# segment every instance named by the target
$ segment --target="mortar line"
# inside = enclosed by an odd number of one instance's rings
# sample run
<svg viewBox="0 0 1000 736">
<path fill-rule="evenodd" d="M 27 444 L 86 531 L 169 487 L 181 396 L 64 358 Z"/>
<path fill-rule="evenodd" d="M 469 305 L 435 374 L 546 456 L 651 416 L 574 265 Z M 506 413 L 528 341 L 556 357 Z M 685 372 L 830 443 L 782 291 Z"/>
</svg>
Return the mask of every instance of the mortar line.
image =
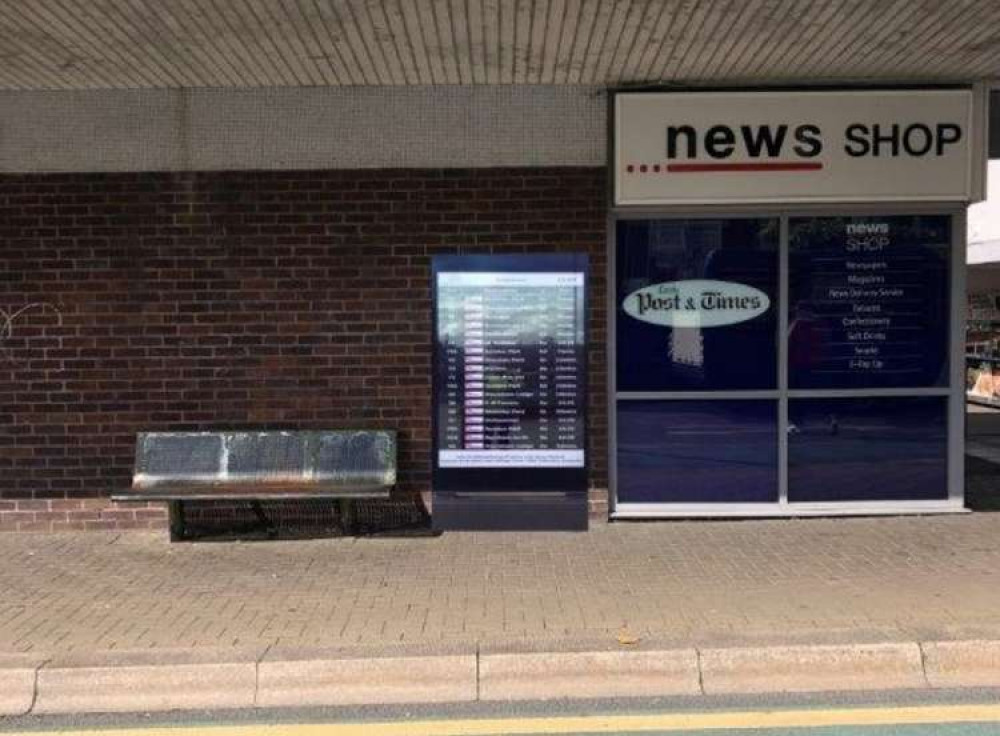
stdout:
<svg viewBox="0 0 1000 736">
<path fill-rule="evenodd" d="M 254 682 L 253 707 L 256 708 L 258 707 L 259 688 L 260 676 L 259 668 L 261 663 L 275 645 L 275 643 L 271 641 L 265 648 L 259 657 L 255 659 L 254 666 L 255 679 Z"/>
<path fill-rule="evenodd" d="M 698 683 L 700 694 L 705 696 L 704 679 L 702 657 L 700 648 L 696 647 L 694 649 L 696 655 L 696 659 L 698 676 Z"/>
<path fill-rule="evenodd" d="M 923 680 L 928 687 L 933 687 L 931 684 L 927 674 L 926 659 L 926 654 L 922 642 L 918 641 L 916 642 L 920 656 L 920 661 Z"/>
<path fill-rule="evenodd" d="M 481 663 L 481 645 L 477 641 L 476 648 L 476 675 L 475 679 L 476 683 L 476 700 L 477 702 L 481 701 L 481 673 L 480 669 Z"/>
<path fill-rule="evenodd" d="M 53 660 L 51 659 L 44 660 L 34 668 L 32 699 L 27 710 L 23 715 L 27 715 L 33 713 L 37 703 L 39 692 L 39 687 L 40 671 Z"/>
</svg>

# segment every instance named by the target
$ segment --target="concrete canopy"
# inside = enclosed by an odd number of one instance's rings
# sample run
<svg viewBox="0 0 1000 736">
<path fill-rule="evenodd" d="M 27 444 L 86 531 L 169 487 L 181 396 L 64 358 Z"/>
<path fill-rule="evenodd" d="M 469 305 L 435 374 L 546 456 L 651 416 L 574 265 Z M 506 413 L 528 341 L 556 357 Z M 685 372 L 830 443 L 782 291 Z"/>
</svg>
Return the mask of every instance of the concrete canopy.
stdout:
<svg viewBox="0 0 1000 736">
<path fill-rule="evenodd" d="M 1000 79 L 1000 3 L 995 0 L 576 0 L 169 0 L 0 0 L 0 90 L 219 87 L 435 85 L 501 84 L 618 86 L 637 84 L 775 84 L 785 82 L 889 82 Z"/>
</svg>

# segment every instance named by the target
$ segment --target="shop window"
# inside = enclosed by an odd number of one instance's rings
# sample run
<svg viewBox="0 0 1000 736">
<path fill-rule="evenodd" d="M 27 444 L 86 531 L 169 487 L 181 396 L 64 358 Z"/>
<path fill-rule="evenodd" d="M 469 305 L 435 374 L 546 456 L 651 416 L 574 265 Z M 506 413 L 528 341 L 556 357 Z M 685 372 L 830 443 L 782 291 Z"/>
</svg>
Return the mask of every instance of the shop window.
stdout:
<svg viewBox="0 0 1000 736">
<path fill-rule="evenodd" d="M 618 456 L 617 475 L 618 499 L 626 503 L 772 503 L 778 501 L 777 401 L 757 400 L 715 400 L 707 401 L 677 400 L 673 401 L 619 401 L 617 413 Z"/>
<path fill-rule="evenodd" d="M 789 502 L 942 500 L 947 498 L 947 399 L 943 397 L 880 397 L 859 398 L 790 399 L 789 404 Z"/>
<path fill-rule="evenodd" d="M 625 220 L 618 222 L 616 264 L 616 366 L 618 391 L 768 390 L 777 388 L 777 340 L 779 220 L 775 219 Z"/>
<path fill-rule="evenodd" d="M 948 380 L 950 217 L 933 216 L 841 217 L 791 218 L 790 224 L 788 344 L 789 384 L 791 389 L 855 389 L 947 386 Z"/>
</svg>

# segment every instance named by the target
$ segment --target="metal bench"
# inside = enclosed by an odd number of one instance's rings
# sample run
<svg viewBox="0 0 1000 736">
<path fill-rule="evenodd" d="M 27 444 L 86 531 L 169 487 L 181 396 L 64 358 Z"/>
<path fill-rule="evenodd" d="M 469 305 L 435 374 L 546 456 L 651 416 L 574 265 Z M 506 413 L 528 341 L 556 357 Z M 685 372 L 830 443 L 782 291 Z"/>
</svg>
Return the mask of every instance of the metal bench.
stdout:
<svg viewBox="0 0 1000 736">
<path fill-rule="evenodd" d="M 171 538 L 183 538 L 185 534 L 184 501 L 250 501 L 255 515 L 273 537 L 275 532 L 263 511 L 261 500 L 334 498 L 341 499 L 341 516 L 346 532 L 353 527 L 350 500 L 365 498 L 388 498 L 396 482 L 396 432 L 383 430 L 337 430 L 323 431 L 148 432 L 137 435 L 135 467 L 131 489 L 111 495 L 115 501 L 169 501 Z"/>
</svg>

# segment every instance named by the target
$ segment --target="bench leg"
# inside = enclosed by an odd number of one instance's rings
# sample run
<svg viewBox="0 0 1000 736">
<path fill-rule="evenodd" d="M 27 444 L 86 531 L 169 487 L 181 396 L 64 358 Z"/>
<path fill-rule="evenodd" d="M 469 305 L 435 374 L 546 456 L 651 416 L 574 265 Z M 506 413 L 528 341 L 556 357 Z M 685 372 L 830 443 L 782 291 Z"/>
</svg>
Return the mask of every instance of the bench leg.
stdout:
<svg viewBox="0 0 1000 736">
<path fill-rule="evenodd" d="M 179 541 L 184 540 L 186 536 L 184 508 L 182 501 L 173 501 L 168 503 L 168 515 L 169 523 L 170 541 Z"/>
<path fill-rule="evenodd" d="M 341 519 L 341 524 L 345 535 L 353 534 L 355 531 L 355 526 L 354 509 L 351 500 L 347 499 L 340 499 L 339 504 Z"/>
<path fill-rule="evenodd" d="M 277 528 L 273 525 L 271 521 L 264 512 L 262 505 L 259 501 L 251 501 L 251 507 L 258 520 L 267 532 L 269 538 L 274 539 L 277 535 Z"/>
</svg>

